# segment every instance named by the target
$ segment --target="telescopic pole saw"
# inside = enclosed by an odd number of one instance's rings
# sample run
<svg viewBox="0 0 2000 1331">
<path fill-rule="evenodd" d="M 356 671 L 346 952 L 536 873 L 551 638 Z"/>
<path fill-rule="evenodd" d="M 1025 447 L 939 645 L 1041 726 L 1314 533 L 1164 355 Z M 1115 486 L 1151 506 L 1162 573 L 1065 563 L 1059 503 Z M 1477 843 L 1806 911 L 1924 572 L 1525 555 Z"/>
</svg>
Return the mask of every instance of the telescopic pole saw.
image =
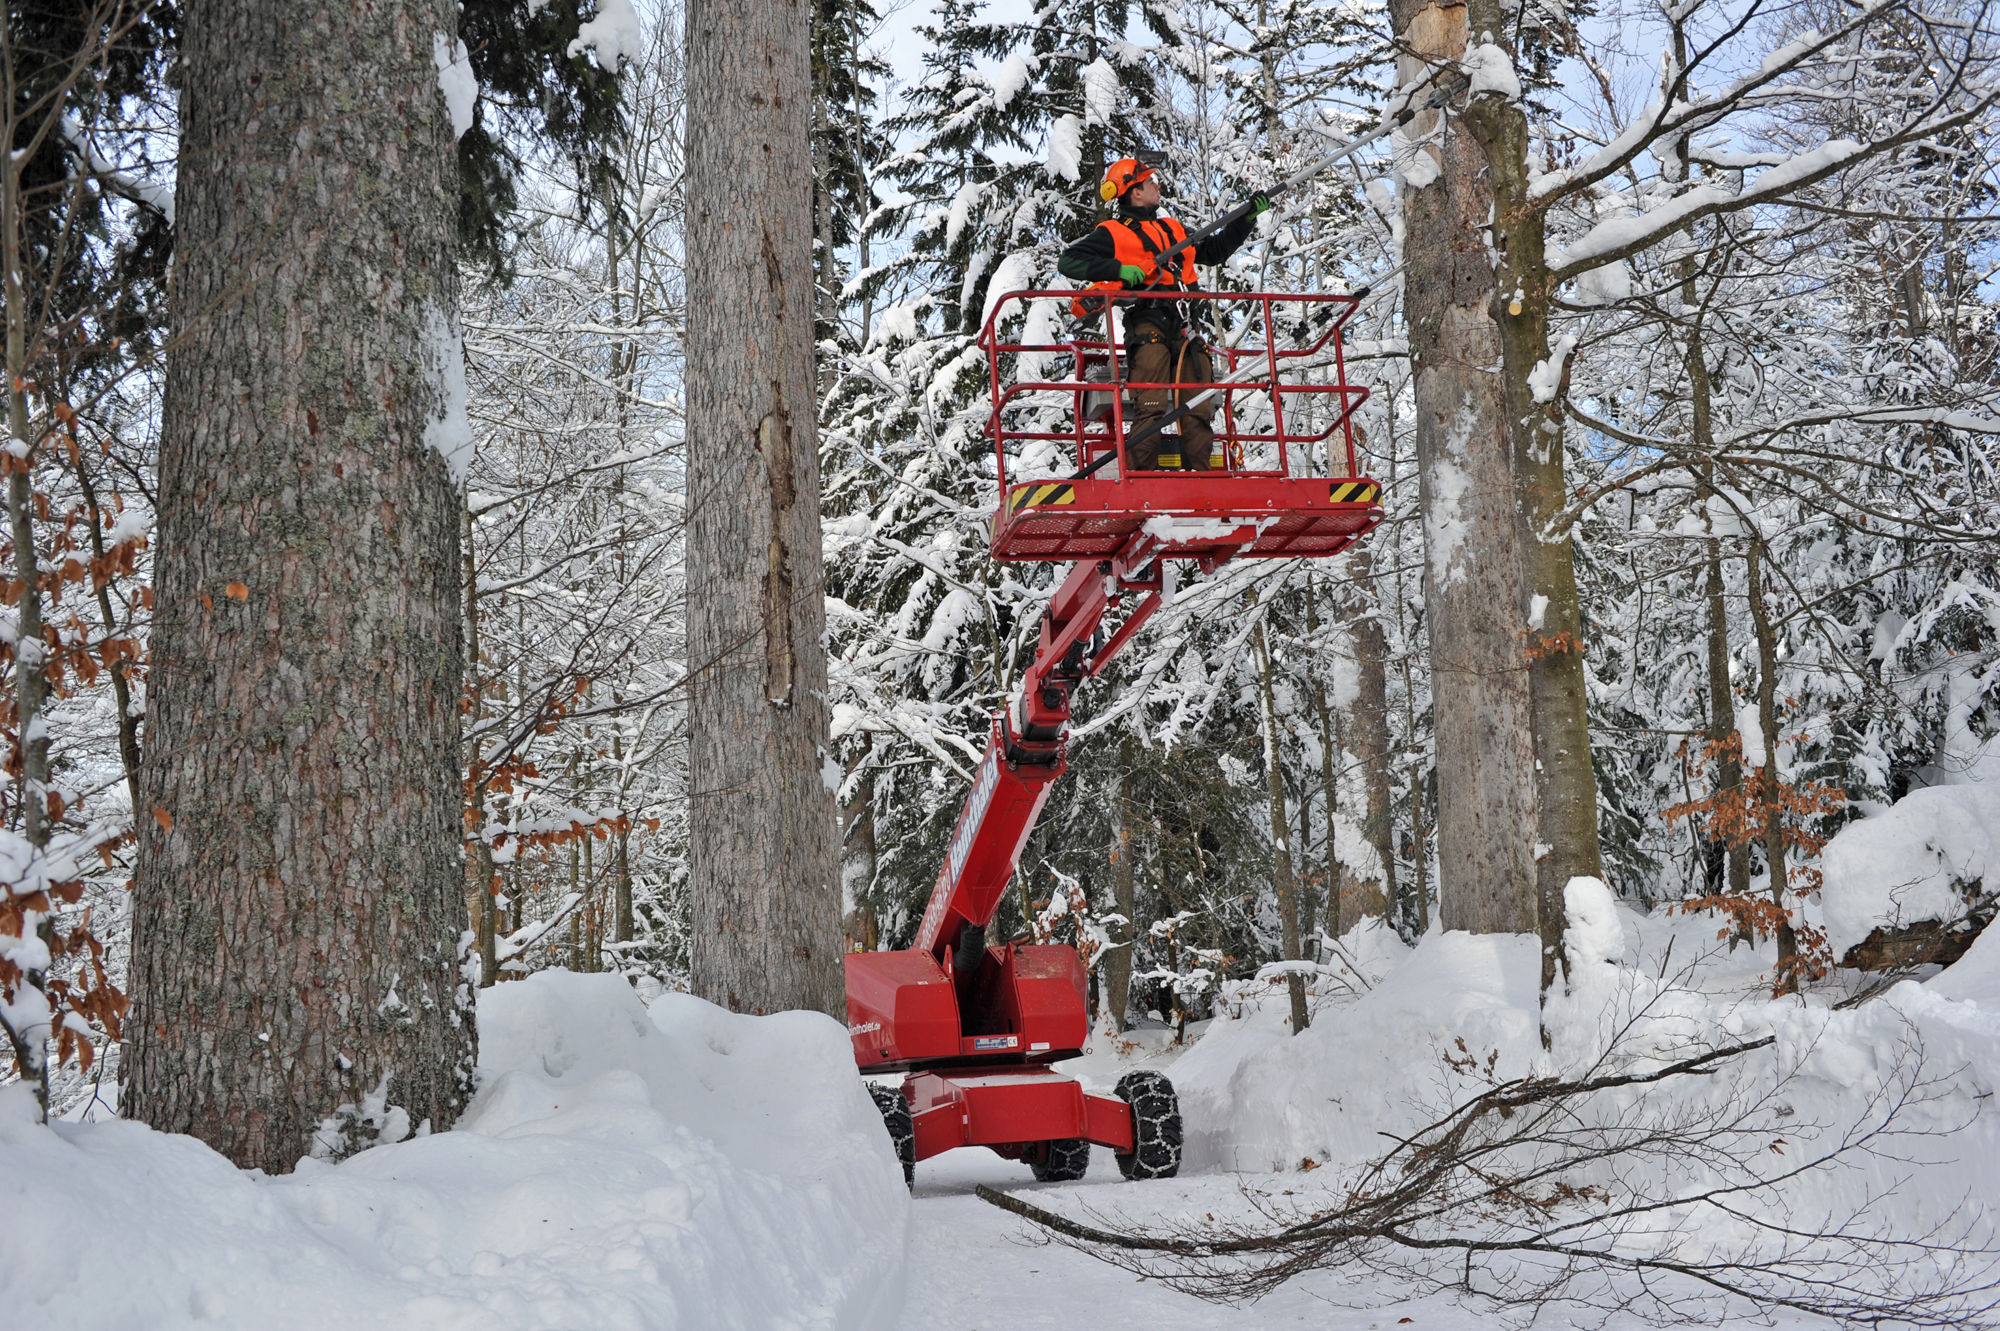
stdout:
<svg viewBox="0 0 2000 1331">
<path fill-rule="evenodd" d="M 1311 180 L 1374 141 L 1400 128 L 1421 113 L 1441 107 L 1464 89 L 1465 77 L 1454 72 L 1454 76 L 1420 105 L 1411 100 L 1371 131 L 1314 161 L 1296 173 L 1261 193 L 1273 201 Z M 1145 285 L 1151 285 L 1170 273 L 1175 257 L 1234 224 L 1255 210 L 1256 200 L 1253 196 L 1157 256 L 1155 272 Z"/>
</svg>

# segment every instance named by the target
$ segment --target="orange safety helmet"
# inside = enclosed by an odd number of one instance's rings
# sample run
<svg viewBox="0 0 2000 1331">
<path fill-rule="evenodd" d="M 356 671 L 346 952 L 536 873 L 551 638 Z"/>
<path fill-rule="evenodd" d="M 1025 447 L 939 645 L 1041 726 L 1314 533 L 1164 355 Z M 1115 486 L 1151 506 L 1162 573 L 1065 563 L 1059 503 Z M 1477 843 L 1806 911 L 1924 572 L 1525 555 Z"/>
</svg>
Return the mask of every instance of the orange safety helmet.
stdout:
<svg viewBox="0 0 2000 1331">
<path fill-rule="evenodd" d="M 1107 202 L 1120 198 L 1130 189 L 1155 174 L 1154 168 L 1135 158 L 1127 157 L 1114 162 L 1107 170 L 1099 190 L 1101 198 Z"/>
</svg>

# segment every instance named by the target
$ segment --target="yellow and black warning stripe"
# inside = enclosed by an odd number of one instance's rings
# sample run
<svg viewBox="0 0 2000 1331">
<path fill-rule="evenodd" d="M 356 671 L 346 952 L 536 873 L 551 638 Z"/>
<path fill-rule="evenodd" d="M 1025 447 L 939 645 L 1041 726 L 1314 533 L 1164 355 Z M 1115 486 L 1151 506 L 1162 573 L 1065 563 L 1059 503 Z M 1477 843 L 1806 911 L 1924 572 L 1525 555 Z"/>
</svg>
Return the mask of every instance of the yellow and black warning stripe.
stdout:
<svg viewBox="0 0 2000 1331">
<path fill-rule="evenodd" d="M 1380 487 L 1372 481 L 1333 481 L 1330 486 L 1330 501 L 1336 503 L 1371 504 L 1379 501 Z"/>
<path fill-rule="evenodd" d="M 1075 493 L 1073 485 L 1066 483 L 1041 483 L 1020 486 L 1009 494 L 1007 510 L 1010 517 L 1025 508 L 1052 505 L 1069 505 L 1074 503 Z"/>
</svg>

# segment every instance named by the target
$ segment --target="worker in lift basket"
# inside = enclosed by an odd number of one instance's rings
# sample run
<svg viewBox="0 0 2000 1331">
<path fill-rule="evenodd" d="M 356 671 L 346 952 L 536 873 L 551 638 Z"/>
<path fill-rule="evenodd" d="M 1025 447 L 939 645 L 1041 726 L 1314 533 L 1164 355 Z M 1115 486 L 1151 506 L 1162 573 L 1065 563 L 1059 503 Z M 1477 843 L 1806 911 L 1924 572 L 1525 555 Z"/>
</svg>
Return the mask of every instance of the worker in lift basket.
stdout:
<svg viewBox="0 0 2000 1331">
<path fill-rule="evenodd" d="M 1160 211 L 1163 188 L 1155 169 L 1133 158 L 1123 158 L 1109 166 L 1100 188 L 1101 198 L 1118 201 L 1118 216 L 1104 221 L 1062 253 L 1057 264 L 1062 275 L 1084 283 L 1119 283 L 1126 289 L 1145 287 L 1158 293 L 1197 288 L 1196 264 L 1218 265 L 1234 254 L 1254 228 L 1256 216 L 1270 208 L 1270 199 L 1259 193 L 1255 208 L 1232 225 L 1174 257 L 1166 274 L 1148 285 L 1158 269 L 1158 256 L 1188 237 L 1182 223 Z M 1129 303 L 1124 336 L 1129 353 L 1124 377 L 1131 383 L 1215 382 L 1215 359 L 1200 329 L 1188 325 L 1201 317 L 1198 302 L 1153 299 Z M 1213 449 L 1212 419 L 1222 399 L 1219 393 L 1180 418 L 1179 435 L 1160 432 L 1137 438 L 1174 407 L 1174 390 L 1163 387 L 1134 389 L 1135 409 L 1127 420 L 1130 463 L 1134 470 L 1210 469 Z M 1183 404 L 1203 390 L 1181 389 Z"/>
</svg>

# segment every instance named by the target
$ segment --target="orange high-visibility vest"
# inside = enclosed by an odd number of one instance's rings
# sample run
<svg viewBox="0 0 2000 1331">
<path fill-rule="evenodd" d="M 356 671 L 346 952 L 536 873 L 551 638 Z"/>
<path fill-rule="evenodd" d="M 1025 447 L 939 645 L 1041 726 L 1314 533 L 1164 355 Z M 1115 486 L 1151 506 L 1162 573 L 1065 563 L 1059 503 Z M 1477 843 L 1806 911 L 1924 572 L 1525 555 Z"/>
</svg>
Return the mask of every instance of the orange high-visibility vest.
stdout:
<svg viewBox="0 0 2000 1331">
<path fill-rule="evenodd" d="M 1186 240 L 1188 233 L 1179 221 L 1170 217 L 1155 220 L 1109 219 L 1098 225 L 1108 230 L 1113 238 L 1116 259 L 1122 265 L 1131 265 L 1150 271 L 1156 268 L 1159 254 Z M 1179 254 L 1179 281 L 1186 286 L 1196 286 L 1197 274 L 1192 248 Z"/>
</svg>

